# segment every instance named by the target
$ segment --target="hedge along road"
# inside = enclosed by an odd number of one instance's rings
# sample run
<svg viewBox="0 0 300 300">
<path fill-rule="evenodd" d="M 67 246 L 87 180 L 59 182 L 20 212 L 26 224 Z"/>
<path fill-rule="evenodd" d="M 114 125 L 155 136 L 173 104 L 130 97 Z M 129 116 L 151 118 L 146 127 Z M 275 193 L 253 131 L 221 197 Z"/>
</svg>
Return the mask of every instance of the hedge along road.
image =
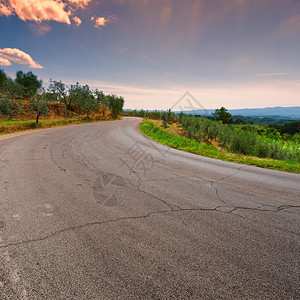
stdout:
<svg viewBox="0 0 300 300">
<path fill-rule="evenodd" d="M 7 299 L 299 299 L 300 221 L 299 215 L 300 201 L 300 175 L 268 170 L 215 160 L 168 148 L 145 137 L 137 130 L 141 119 L 133 118 L 123 120 L 53 128 L 0 140 L 0 299 Z"/>
</svg>

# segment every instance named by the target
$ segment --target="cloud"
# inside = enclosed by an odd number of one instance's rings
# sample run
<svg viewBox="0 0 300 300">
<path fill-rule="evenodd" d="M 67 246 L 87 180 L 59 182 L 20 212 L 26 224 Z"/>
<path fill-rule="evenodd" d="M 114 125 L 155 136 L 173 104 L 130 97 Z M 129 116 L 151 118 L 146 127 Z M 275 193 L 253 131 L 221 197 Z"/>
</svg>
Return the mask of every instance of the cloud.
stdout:
<svg viewBox="0 0 300 300">
<path fill-rule="evenodd" d="M 78 9 L 83 9 L 93 0 L 27 0 L 7 0 L 0 4 L 0 15 L 4 15 L 9 16 L 15 14 L 23 21 L 33 21 L 39 23 L 46 21 L 54 21 L 70 25 L 71 23 L 70 18 L 74 12 Z M 75 21 L 78 26 L 80 24 Z"/>
<path fill-rule="evenodd" d="M 40 36 L 44 35 L 51 30 L 51 26 L 49 25 L 38 23 L 32 23 L 34 24 L 30 24 L 29 26 L 36 35 Z"/>
<path fill-rule="evenodd" d="M 68 2 L 75 5 L 76 7 L 80 8 L 84 8 L 93 0 L 68 0 Z"/>
<path fill-rule="evenodd" d="M 26 21 L 34 21 L 36 22 L 49 21 L 51 20 L 68 24 L 72 24 L 71 23 L 69 18 L 70 12 L 66 11 L 66 3 L 59 0 L 7 0 L 6 8 L 17 15 L 21 20 Z"/>
<path fill-rule="evenodd" d="M 256 74 L 256 76 L 268 77 L 277 76 L 283 76 L 288 75 L 288 73 L 282 72 L 280 73 L 268 73 Z"/>
<path fill-rule="evenodd" d="M 9 7 L 5 6 L 5 5 L 0 3 L 0 16 L 3 15 L 8 16 L 12 15 L 12 12 Z"/>
<path fill-rule="evenodd" d="M 0 65 L 3 66 L 10 66 L 11 65 L 10 61 L 4 58 L 3 59 L 0 55 Z"/>
<path fill-rule="evenodd" d="M 76 26 L 79 26 L 82 22 L 80 18 L 76 16 L 74 16 L 73 19 L 74 23 L 75 21 Z"/>
<path fill-rule="evenodd" d="M 5 49 L 0 49 L 0 65 L 8 66 L 12 64 L 10 63 L 13 62 L 20 64 L 28 65 L 32 68 L 36 68 L 39 69 L 43 68 L 43 67 L 33 60 L 30 55 L 18 49 L 14 48 L 3 48 Z"/>
<path fill-rule="evenodd" d="M 95 22 L 94 27 L 97 28 L 105 26 L 108 21 L 109 23 L 109 19 L 107 19 L 103 17 L 97 17 L 95 20 Z M 94 19 L 92 16 L 91 20 L 93 21 Z"/>
<path fill-rule="evenodd" d="M 277 29 L 275 34 L 277 33 L 278 35 L 283 36 L 288 35 L 294 33 L 298 33 L 300 29 L 300 12 L 299 14 L 288 17 L 282 20 Z"/>
</svg>

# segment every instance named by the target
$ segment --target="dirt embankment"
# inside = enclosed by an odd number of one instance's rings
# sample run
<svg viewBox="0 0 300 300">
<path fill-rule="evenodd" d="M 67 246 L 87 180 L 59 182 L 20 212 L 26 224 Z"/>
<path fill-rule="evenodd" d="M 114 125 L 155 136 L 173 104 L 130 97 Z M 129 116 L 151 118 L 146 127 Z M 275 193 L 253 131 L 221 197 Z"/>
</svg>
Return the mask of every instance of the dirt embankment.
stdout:
<svg viewBox="0 0 300 300">
<path fill-rule="evenodd" d="M 46 128 L 55 126 L 59 126 L 69 124 L 76 124 L 88 121 L 104 121 L 113 119 L 111 112 L 107 109 L 103 109 L 99 107 L 98 111 L 90 113 L 88 118 L 84 112 L 82 112 L 78 106 L 73 105 L 71 110 L 67 110 L 67 117 L 65 120 L 65 116 L 64 105 L 61 103 L 49 103 L 48 106 L 49 110 L 47 115 L 45 116 L 42 115 L 39 120 L 39 124 L 35 124 L 35 112 L 31 110 L 27 101 L 21 101 L 22 107 L 22 111 L 18 114 L 13 116 L 13 118 L 9 121 L 8 117 L 0 113 L 0 133 L 9 133 L 32 129 L 39 128 Z"/>
</svg>

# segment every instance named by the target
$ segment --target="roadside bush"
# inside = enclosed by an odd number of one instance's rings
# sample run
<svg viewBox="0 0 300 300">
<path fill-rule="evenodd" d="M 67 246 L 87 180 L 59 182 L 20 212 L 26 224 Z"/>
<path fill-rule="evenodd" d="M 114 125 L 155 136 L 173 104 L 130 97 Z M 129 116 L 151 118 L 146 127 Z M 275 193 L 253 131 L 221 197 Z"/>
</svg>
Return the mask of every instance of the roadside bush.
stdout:
<svg viewBox="0 0 300 300">
<path fill-rule="evenodd" d="M 234 131 L 236 132 L 232 132 L 229 141 L 230 142 L 229 149 L 231 152 L 238 153 L 246 155 L 254 155 L 255 150 L 254 150 L 257 139 L 256 135 L 250 132 L 243 132 L 239 130 Z"/>
<path fill-rule="evenodd" d="M 22 104 L 18 101 L 13 101 L 7 94 L 3 94 L 1 95 L 0 96 L 0 111 L 3 115 L 9 117 L 7 118 L 12 119 L 13 117 L 14 116 L 20 113 L 22 109 Z"/>
<path fill-rule="evenodd" d="M 258 125 L 250 125 L 252 124 L 240 125 L 224 124 L 220 121 L 216 121 L 208 118 L 182 114 L 175 114 L 171 112 L 160 112 L 136 111 L 128 112 L 125 115 L 138 116 L 146 116 L 150 118 L 163 120 L 165 127 L 170 122 L 180 122 L 185 137 L 191 139 L 209 144 L 215 142 L 218 146 L 231 152 L 236 153 L 263 158 L 271 158 L 281 160 L 293 160 L 300 161 L 300 134 L 296 133 L 293 138 L 285 142 L 280 136 L 280 132 L 275 128 Z"/>
</svg>

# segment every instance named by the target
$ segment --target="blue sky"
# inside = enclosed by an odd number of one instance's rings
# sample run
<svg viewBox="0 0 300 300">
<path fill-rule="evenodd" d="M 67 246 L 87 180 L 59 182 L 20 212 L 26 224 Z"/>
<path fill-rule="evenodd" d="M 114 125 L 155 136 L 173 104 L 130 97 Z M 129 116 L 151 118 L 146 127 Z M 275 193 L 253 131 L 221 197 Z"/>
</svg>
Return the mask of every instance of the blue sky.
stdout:
<svg viewBox="0 0 300 300">
<path fill-rule="evenodd" d="M 104 91 L 125 96 L 125 108 L 168 109 L 188 90 L 205 108 L 215 108 L 223 106 L 227 108 L 248 108 L 272 106 L 300 106 L 300 0 L 109 0 L 0 0 L 0 68 L 13 77 L 17 70 L 31 71 L 41 77 L 46 85 L 50 78 L 63 81 L 68 84 L 79 82 Z"/>
</svg>

